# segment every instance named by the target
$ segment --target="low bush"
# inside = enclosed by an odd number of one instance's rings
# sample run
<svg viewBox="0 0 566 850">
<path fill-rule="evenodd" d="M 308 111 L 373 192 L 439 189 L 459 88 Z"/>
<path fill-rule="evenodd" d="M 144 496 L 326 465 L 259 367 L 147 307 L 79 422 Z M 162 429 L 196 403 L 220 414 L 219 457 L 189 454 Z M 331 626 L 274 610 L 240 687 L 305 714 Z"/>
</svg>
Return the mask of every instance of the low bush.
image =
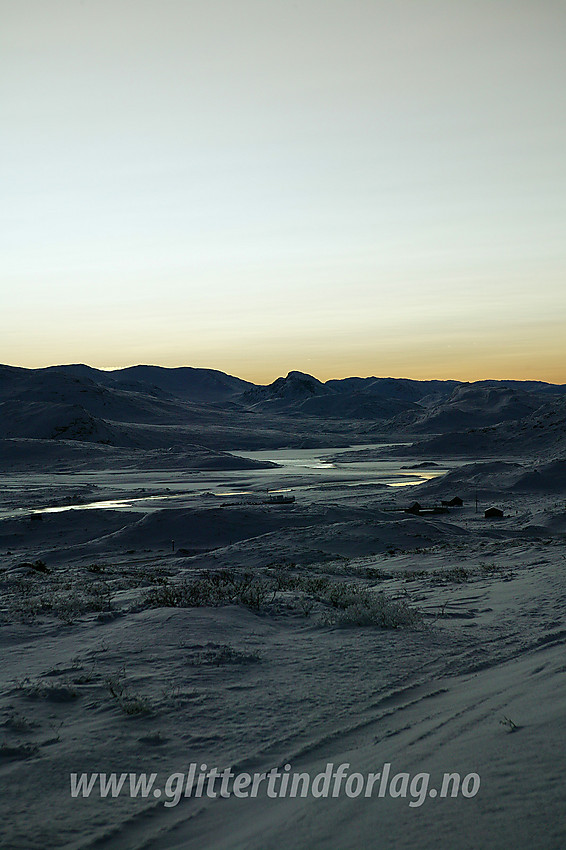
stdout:
<svg viewBox="0 0 566 850">
<path fill-rule="evenodd" d="M 395 629 L 405 627 L 415 627 L 422 624 L 422 616 L 417 610 L 408 605 L 405 601 L 392 599 L 382 592 L 375 592 L 351 583 L 331 585 L 322 595 L 321 600 L 326 602 L 336 611 L 323 615 L 323 622 L 329 624 L 359 626 L 375 626 L 388 629 Z"/>
<path fill-rule="evenodd" d="M 277 587 L 274 581 L 262 576 L 255 576 L 250 573 L 237 574 L 226 569 L 216 572 L 205 572 L 192 581 L 187 581 L 181 584 L 168 584 L 153 589 L 145 596 L 145 605 L 149 607 L 193 607 L 214 606 L 238 603 L 257 611 L 274 599 Z"/>
<path fill-rule="evenodd" d="M 321 575 L 308 576 L 292 574 L 287 571 L 280 571 L 275 576 L 271 575 L 246 573 L 239 575 L 231 571 L 223 571 L 203 573 L 191 581 L 154 588 L 146 597 L 145 604 L 151 607 L 189 607 L 212 606 L 238 603 L 255 610 L 271 606 L 279 594 L 284 594 L 286 604 L 308 616 L 316 603 L 337 612 L 323 614 L 323 622 L 347 625 L 372 625 L 384 628 L 414 627 L 422 622 L 421 614 L 405 602 L 392 599 L 381 592 L 375 592 L 353 582 L 337 581 Z M 229 663 L 227 658 L 222 663 Z"/>
</svg>

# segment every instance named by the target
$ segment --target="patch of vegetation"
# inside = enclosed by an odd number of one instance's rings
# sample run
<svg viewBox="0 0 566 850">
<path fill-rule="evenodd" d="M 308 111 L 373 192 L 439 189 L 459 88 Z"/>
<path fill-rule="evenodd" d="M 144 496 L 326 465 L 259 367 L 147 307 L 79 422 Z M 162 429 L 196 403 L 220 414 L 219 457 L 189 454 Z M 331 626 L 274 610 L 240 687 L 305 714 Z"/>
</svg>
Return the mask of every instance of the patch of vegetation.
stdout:
<svg viewBox="0 0 566 850">
<path fill-rule="evenodd" d="M 87 571 L 97 574 L 104 573 L 108 570 L 105 564 L 93 563 L 86 567 Z"/>
<path fill-rule="evenodd" d="M 4 723 L 4 727 L 11 732 L 20 733 L 32 731 L 40 726 L 37 722 L 28 720 L 25 716 L 18 712 L 12 711 Z"/>
<path fill-rule="evenodd" d="M 45 573 L 49 573 L 50 571 L 46 565 L 42 560 L 39 559 L 34 562 L 20 562 L 17 566 L 21 568 L 26 568 L 34 570 L 37 572 Z"/>
<path fill-rule="evenodd" d="M 427 570 L 408 570 L 398 575 L 407 581 L 413 581 L 419 579 L 426 579 L 435 584 L 466 583 L 481 577 L 500 576 L 508 578 L 513 577 L 513 573 L 505 567 L 493 563 L 482 565 L 478 568 L 467 568 L 460 566 Z"/>
<path fill-rule="evenodd" d="M 16 619 L 22 622 L 35 622 L 39 615 L 52 615 L 70 625 L 83 613 L 109 611 L 112 607 L 111 602 L 112 592 L 107 582 L 97 579 L 85 581 L 80 574 L 60 570 L 45 574 L 41 572 L 27 576 L 20 576 L 5 580 L 3 598 L 6 613 L 10 619 Z"/>
<path fill-rule="evenodd" d="M 323 622 L 333 625 L 352 626 L 374 626 L 387 629 L 410 628 L 422 625 L 422 616 L 418 610 L 411 607 L 406 601 L 393 599 L 381 592 L 374 592 L 355 584 L 349 583 L 330 586 L 323 595 L 322 600 L 328 602 L 335 611 L 323 616 Z"/>
<path fill-rule="evenodd" d="M 224 644 L 219 646 L 211 645 L 196 653 L 190 660 L 191 664 L 197 666 L 220 666 L 232 664 L 244 664 L 257 663 L 261 661 L 261 656 L 255 652 L 244 652 L 228 644 Z"/>
<path fill-rule="evenodd" d="M 126 687 L 123 671 L 106 679 L 105 683 L 109 693 L 124 714 L 131 716 L 147 715 L 152 713 L 153 709 L 148 699 L 140 694 L 131 691 Z"/>
<path fill-rule="evenodd" d="M 27 677 L 16 681 L 16 690 L 29 699 L 41 699 L 59 703 L 75 701 L 80 695 L 78 690 L 68 683 L 49 683 L 36 681 Z"/>
<path fill-rule="evenodd" d="M 39 749 L 38 745 L 34 743 L 11 743 L 6 740 L 0 743 L 0 759 L 15 760 L 26 759 L 32 757 L 38 753 Z"/>
<path fill-rule="evenodd" d="M 473 576 L 473 571 L 459 566 L 437 571 L 433 577 L 436 581 L 452 583 L 467 583 Z"/>
<path fill-rule="evenodd" d="M 238 574 L 227 570 L 203 573 L 191 581 L 153 589 L 146 597 L 145 604 L 151 607 L 187 607 L 214 606 L 238 603 L 255 610 L 270 608 L 277 599 L 306 615 L 310 614 L 316 603 L 324 608 L 330 608 L 334 611 L 322 617 L 324 622 L 357 625 L 372 625 L 384 628 L 414 627 L 422 622 L 421 615 L 404 601 L 395 600 L 353 582 L 339 581 L 323 575 L 302 575 L 281 569 L 274 572 L 253 574 L 249 573 Z"/>
<path fill-rule="evenodd" d="M 506 727 L 509 733 L 512 733 L 516 731 L 521 728 L 512 720 L 508 717 L 504 715 L 502 719 L 498 722 L 502 725 Z"/>
<path fill-rule="evenodd" d="M 508 568 L 497 564 L 494 561 L 493 563 L 481 564 L 480 569 L 481 573 L 489 575 L 494 574 L 509 574 Z"/>
<path fill-rule="evenodd" d="M 159 746 L 163 745 L 167 743 L 169 739 L 166 737 L 158 730 L 145 736 L 143 736 L 138 739 L 140 743 L 149 745 L 154 746 Z"/>
<path fill-rule="evenodd" d="M 230 604 L 240 604 L 258 611 L 274 599 L 278 587 L 274 581 L 248 572 L 239 574 L 229 570 L 204 572 L 194 580 L 175 585 L 169 584 L 151 590 L 144 600 L 146 607 L 192 607 L 215 606 Z"/>
</svg>

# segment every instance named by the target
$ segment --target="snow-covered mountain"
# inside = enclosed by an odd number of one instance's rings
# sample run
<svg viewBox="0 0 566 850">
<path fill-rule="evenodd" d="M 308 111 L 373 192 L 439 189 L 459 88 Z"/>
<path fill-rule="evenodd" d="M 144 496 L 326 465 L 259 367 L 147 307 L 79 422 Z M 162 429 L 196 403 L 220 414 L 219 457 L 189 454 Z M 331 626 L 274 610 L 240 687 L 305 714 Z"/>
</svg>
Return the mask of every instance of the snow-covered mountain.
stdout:
<svg viewBox="0 0 566 850">
<path fill-rule="evenodd" d="M 284 377 L 279 377 L 270 384 L 255 386 L 249 389 L 241 396 L 241 400 L 245 403 L 252 405 L 270 403 L 278 403 L 282 406 L 299 403 L 317 396 L 331 396 L 335 393 L 323 383 L 313 376 L 299 371 L 291 371 Z"/>
<path fill-rule="evenodd" d="M 104 386 L 145 393 L 151 395 L 167 395 L 195 402 L 224 402 L 254 385 L 249 382 L 214 369 L 186 367 L 169 368 L 149 365 L 141 365 L 112 370 L 98 370 L 82 364 L 51 367 L 43 371 L 52 371 L 81 378 L 88 378 Z"/>
<path fill-rule="evenodd" d="M 311 417 L 364 420 L 387 419 L 398 413 L 410 410 L 417 410 L 416 405 L 410 401 L 403 400 L 395 395 L 388 397 L 378 393 L 374 394 L 368 391 L 369 386 L 364 382 L 375 380 L 354 378 L 343 381 L 331 381 L 323 383 L 314 377 L 305 373 L 292 371 L 285 377 L 277 378 L 271 385 L 254 387 L 243 394 L 240 398 L 241 402 L 255 409 L 299 414 Z"/>
<path fill-rule="evenodd" d="M 400 378 L 356 377 L 327 381 L 325 386 L 340 393 L 360 393 L 374 397 L 380 397 L 384 399 L 394 399 L 407 402 L 418 402 L 424 400 L 440 400 L 449 396 L 455 388 L 461 386 L 460 382 L 452 380 L 426 380 L 422 381 Z"/>
<path fill-rule="evenodd" d="M 216 370 L 139 366 L 105 372 L 81 364 L 33 370 L 0 365 L 0 439 L 70 440 L 149 450 L 189 444 L 205 445 L 212 449 L 250 448 L 291 445 L 341 445 L 340 440 L 369 441 L 373 433 L 399 435 L 437 435 L 417 449 L 433 454 L 488 453 L 507 451 L 516 439 L 530 451 L 547 451 L 546 442 L 559 452 L 563 438 L 565 394 L 564 387 L 536 382 L 482 382 L 467 384 L 450 381 L 417 381 L 387 378 L 348 378 L 324 383 L 308 373 L 293 371 L 265 386 L 254 385 Z"/>
<path fill-rule="evenodd" d="M 79 366 L 33 370 L 0 365 L 0 439 L 26 439 L 68 441 L 104 444 L 118 447 L 147 450 L 198 444 L 214 450 L 249 449 L 274 446 L 297 445 L 343 445 L 343 437 L 331 435 L 326 439 L 313 432 L 311 427 L 294 419 L 291 429 L 280 417 L 252 410 L 237 400 L 242 393 L 233 393 L 250 384 L 212 370 L 169 370 L 158 367 L 141 367 L 129 371 L 141 379 L 154 377 L 160 381 L 161 387 L 135 379 L 121 382 L 112 377 L 116 374 Z M 183 397 L 183 393 L 200 397 L 197 401 Z"/>
<path fill-rule="evenodd" d="M 474 427 L 441 433 L 423 439 L 410 446 L 401 447 L 395 451 L 404 456 L 420 456 L 433 457 L 438 456 L 513 457 L 526 456 L 550 460 L 566 453 L 566 397 L 549 395 L 547 401 L 533 412 L 517 420 L 502 421 L 495 425 L 487 427 Z"/>
<path fill-rule="evenodd" d="M 521 388 L 512 388 L 508 386 L 487 386 L 482 383 L 458 385 L 448 398 L 421 408 L 416 413 L 399 418 L 397 424 L 404 426 L 414 433 L 441 433 L 454 432 L 466 429 L 492 426 L 502 422 L 515 421 L 531 414 L 549 401 L 549 396 L 543 397 L 533 392 L 528 392 Z"/>
</svg>

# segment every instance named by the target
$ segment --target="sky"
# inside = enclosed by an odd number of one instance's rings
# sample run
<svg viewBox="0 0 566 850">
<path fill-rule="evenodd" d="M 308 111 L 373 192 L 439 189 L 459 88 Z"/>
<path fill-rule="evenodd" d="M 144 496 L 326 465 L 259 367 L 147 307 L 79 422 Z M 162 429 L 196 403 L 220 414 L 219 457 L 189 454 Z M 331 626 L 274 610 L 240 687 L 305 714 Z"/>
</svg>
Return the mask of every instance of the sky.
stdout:
<svg viewBox="0 0 566 850">
<path fill-rule="evenodd" d="M 474 380 L 486 378 L 540 379 L 566 384 L 566 4 L 561 0 L 142 0 L 0 0 L 0 362 L 29 367 L 84 362 L 101 369 L 142 363 L 212 367 L 263 384 L 295 368 L 326 379 L 357 375 Z"/>
</svg>

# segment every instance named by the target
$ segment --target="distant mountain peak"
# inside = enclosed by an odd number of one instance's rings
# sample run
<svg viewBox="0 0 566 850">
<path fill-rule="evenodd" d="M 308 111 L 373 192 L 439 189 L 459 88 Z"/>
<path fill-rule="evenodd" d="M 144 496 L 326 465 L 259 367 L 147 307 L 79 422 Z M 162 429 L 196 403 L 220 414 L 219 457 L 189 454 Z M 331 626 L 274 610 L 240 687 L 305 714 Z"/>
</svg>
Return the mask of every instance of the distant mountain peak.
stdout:
<svg viewBox="0 0 566 850">
<path fill-rule="evenodd" d="M 297 370 L 290 370 L 284 380 L 297 379 L 305 379 L 319 384 L 323 383 L 318 380 L 318 379 L 311 375 Z"/>
<path fill-rule="evenodd" d="M 331 391 L 325 385 L 312 375 L 297 371 L 290 371 L 285 378 L 279 377 L 266 388 L 269 394 L 280 398 L 299 397 L 305 397 L 317 395 L 328 395 Z"/>
</svg>

